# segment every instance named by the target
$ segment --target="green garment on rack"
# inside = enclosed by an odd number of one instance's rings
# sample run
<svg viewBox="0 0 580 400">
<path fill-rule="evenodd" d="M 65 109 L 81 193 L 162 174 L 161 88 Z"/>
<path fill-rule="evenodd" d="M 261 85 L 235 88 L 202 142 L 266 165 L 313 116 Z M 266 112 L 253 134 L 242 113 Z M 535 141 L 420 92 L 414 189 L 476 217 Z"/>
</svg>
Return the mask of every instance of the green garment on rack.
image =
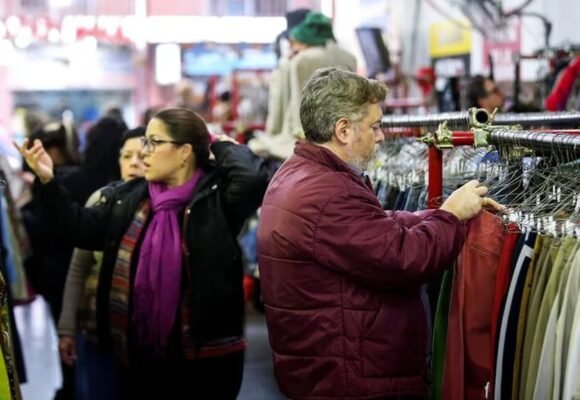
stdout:
<svg viewBox="0 0 580 400">
<path fill-rule="evenodd" d="M 432 400 L 441 400 L 444 372 L 447 334 L 449 311 L 452 293 L 453 269 L 445 271 L 443 276 L 435 316 L 435 320 L 432 345 L 432 377 L 433 381 L 432 390 Z"/>
<path fill-rule="evenodd" d="M 10 380 L 8 374 L 5 361 L 4 352 L 0 345 L 0 399 L 12 399 L 10 384 Z"/>
<path fill-rule="evenodd" d="M 8 292 L 9 288 L 6 283 L 3 275 L 0 271 L 0 400 L 22 400 L 20 391 L 19 382 L 16 369 L 10 325 L 10 318 L 8 306 Z"/>
</svg>

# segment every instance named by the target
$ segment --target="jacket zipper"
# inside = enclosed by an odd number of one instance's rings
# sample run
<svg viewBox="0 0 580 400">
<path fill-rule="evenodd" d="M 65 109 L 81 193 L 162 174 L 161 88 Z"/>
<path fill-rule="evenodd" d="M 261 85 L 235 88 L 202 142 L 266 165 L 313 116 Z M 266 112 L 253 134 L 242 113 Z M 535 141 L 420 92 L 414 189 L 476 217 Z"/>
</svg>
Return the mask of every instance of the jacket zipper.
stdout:
<svg viewBox="0 0 580 400">
<path fill-rule="evenodd" d="M 189 248 L 187 244 L 187 229 L 191 214 L 191 210 L 195 203 L 208 195 L 217 189 L 217 184 L 213 184 L 211 188 L 207 189 L 200 193 L 198 193 L 185 209 L 182 228 L 181 244 L 183 253 L 185 258 L 184 268 L 188 283 L 192 280 Z M 189 284 L 186 293 L 186 295 L 183 301 L 188 301 L 188 298 L 191 294 L 192 289 Z M 197 343 L 192 339 L 197 354 L 198 348 Z M 183 315 L 182 318 L 189 318 L 189 315 Z M 189 328 L 191 332 L 191 321 L 189 321 Z M 195 310 L 189 309 L 190 314 Z M 182 332 L 183 334 L 187 334 L 187 332 Z M 181 313 L 181 306 L 180 311 Z"/>
</svg>

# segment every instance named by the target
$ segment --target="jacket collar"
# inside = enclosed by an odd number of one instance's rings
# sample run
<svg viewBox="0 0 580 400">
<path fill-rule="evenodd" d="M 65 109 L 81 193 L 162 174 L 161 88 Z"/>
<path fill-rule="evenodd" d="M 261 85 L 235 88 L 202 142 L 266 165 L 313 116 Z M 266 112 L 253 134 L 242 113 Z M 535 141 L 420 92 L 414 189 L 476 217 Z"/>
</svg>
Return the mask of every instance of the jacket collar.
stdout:
<svg viewBox="0 0 580 400">
<path fill-rule="evenodd" d="M 324 147 L 307 141 L 302 140 L 302 141 L 297 142 L 294 151 L 295 155 L 309 160 L 325 166 L 333 170 L 340 172 L 344 172 L 348 174 L 358 182 L 363 183 L 372 190 L 372 186 L 368 177 L 341 159 L 331 151 Z"/>
<path fill-rule="evenodd" d="M 338 171 L 356 174 L 351 166 L 350 166 L 331 151 L 324 147 L 307 141 L 303 141 L 303 140 L 296 143 L 294 151 L 296 155 L 318 163 Z"/>
</svg>

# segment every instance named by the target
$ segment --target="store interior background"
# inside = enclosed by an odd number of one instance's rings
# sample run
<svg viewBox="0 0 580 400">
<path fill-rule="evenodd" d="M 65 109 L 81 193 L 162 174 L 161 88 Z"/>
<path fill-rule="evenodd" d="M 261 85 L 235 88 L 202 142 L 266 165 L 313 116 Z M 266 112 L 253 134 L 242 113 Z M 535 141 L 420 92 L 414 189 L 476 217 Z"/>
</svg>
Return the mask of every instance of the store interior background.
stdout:
<svg viewBox="0 0 580 400">
<path fill-rule="evenodd" d="M 536 84 L 549 70 L 548 57 L 538 57 L 521 61 L 522 90 L 518 99 L 513 99 L 514 62 L 519 55 L 548 54 L 552 48 L 580 50 L 580 31 L 577 26 L 580 13 L 580 0 L 506 0 L 501 2 L 505 11 L 525 5 L 528 16 L 510 18 L 501 28 L 488 24 L 492 17 L 484 18 L 476 0 L 57 0 L 0 0 L 0 147 L 13 154 L 11 140 L 21 141 L 25 135 L 24 119 L 27 113 L 41 111 L 49 118 L 70 118 L 78 129 L 82 141 L 87 128 L 105 109 L 119 107 L 130 127 L 139 124 L 146 108 L 174 104 L 179 97 L 199 106 L 214 129 L 230 131 L 241 126 L 263 125 L 267 111 L 268 76 L 277 63 L 272 47 L 277 35 L 286 28 L 285 12 L 300 8 L 318 10 L 333 18 L 335 35 L 339 44 L 355 54 L 359 63 L 359 74 L 370 73 L 355 29 L 364 26 L 381 28 L 393 68 L 379 76 L 393 85 L 388 99 L 415 98 L 423 105 L 416 112 L 427 112 L 430 104 L 415 75 L 423 67 L 433 67 L 439 79 L 435 83 L 435 91 L 445 85 L 447 78 L 490 73 L 489 55 L 493 56 L 493 76 L 506 94 L 509 102 L 540 103 L 542 88 Z M 52 398 L 51 390 L 58 386 L 56 335 L 42 304 L 36 302 L 17 308 L 17 320 L 26 355 L 29 382 L 23 386 L 24 400 L 42 400 Z M 250 346 L 244 384 L 240 398 L 257 400 L 280 398 L 272 375 L 267 335 L 262 316 L 249 305 L 250 315 L 248 329 Z M 229 92 L 236 107 L 227 116 L 219 115 L 220 95 Z M 537 15 L 551 21 L 550 48 L 546 49 L 546 26 Z M 395 107 L 392 112 L 403 112 Z"/>
</svg>

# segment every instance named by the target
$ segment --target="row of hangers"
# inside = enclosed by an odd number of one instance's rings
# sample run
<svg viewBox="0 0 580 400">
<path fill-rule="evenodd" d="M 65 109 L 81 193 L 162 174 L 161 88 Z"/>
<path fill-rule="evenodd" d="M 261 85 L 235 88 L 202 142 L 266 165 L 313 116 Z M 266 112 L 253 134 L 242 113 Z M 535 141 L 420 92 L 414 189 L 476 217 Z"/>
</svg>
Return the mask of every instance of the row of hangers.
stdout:
<svg viewBox="0 0 580 400">
<path fill-rule="evenodd" d="M 472 179 L 477 179 L 484 185 L 489 186 L 489 195 L 508 208 L 502 220 L 507 224 L 515 223 L 525 232 L 537 232 L 554 236 L 571 236 L 580 237 L 580 149 L 575 146 L 563 145 L 542 145 L 537 149 L 533 149 L 528 146 L 536 134 L 530 133 L 529 137 L 525 136 L 522 140 L 528 147 L 523 146 L 512 138 L 504 141 L 496 139 L 494 148 L 476 149 L 465 146 L 454 148 L 444 153 L 444 184 L 454 188 Z M 412 139 L 402 138 L 384 141 L 378 160 L 370 175 L 374 181 L 381 181 L 404 190 L 414 184 L 426 184 L 427 168 L 427 146 Z M 580 136 L 569 135 L 569 140 L 577 141 Z"/>
</svg>

